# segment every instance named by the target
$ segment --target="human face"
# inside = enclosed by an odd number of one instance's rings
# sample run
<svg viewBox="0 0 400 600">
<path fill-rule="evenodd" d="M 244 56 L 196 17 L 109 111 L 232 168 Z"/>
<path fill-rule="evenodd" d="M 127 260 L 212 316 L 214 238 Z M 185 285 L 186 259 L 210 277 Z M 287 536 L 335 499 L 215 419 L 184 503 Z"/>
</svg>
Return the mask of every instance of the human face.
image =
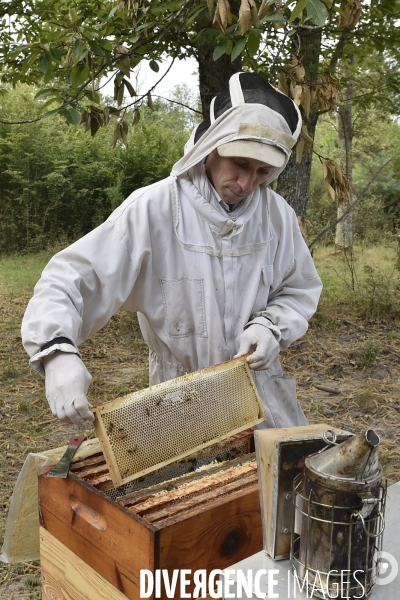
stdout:
<svg viewBox="0 0 400 600">
<path fill-rule="evenodd" d="M 273 171 L 274 167 L 261 161 L 254 159 L 242 157 L 221 157 L 215 149 L 206 159 L 206 169 L 207 177 L 214 187 L 222 200 L 228 204 L 236 204 L 251 194 L 258 186 L 266 181 Z"/>
</svg>

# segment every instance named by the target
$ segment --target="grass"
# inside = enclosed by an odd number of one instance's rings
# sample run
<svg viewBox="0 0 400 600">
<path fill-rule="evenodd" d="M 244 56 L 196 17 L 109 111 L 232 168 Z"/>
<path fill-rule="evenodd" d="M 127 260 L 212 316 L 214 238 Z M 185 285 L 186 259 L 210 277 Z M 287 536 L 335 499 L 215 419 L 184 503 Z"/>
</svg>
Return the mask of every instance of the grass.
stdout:
<svg viewBox="0 0 400 600">
<path fill-rule="evenodd" d="M 355 245 L 352 259 L 334 251 L 333 247 L 329 246 L 320 246 L 316 248 L 313 257 L 314 261 L 321 276 L 324 282 L 325 289 L 331 293 L 337 293 L 340 297 L 342 291 L 351 289 L 351 263 L 356 273 L 356 278 L 359 285 L 365 285 L 368 278 L 364 268 L 367 266 L 378 272 L 387 278 L 399 281 L 400 275 L 396 269 L 397 253 L 397 245 L 393 242 L 393 244 L 370 247 L 367 248 L 363 246 Z"/>
<path fill-rule="evenodd" d="M 355 360 L 359 369 L 370 368 L 376 363 L 377 358 L 380 354 L 382 349 L 380 344 L 372 341 L 370 341 L 365 343 L 359 348 L 355 354 Z"/>
<path fill-rule="evenodd" d="M 398 256 L 396 242 L 391 243 L 373 247 L 355 246 L 352 255 L 335 252 L 332 247 L 317 247 L 314 253 L 314 260 L 320 275 L 324 283 L 324 288 L 319 309 L 322 314 L 334 325 L 335 318 L 360 317 L 366 319 L 392 320 L 400 318 L 400 273 L 396 267 Z"/>
<path fill-rule="evenodd" d="M 2 294 L 13 297 L 19 298 L 20 296 L 32 294 L 35 285 L 38 280 L 43 269 L 49 260 L 55 254 L 53 249 L 33 255 L 21 255 L 10 257 L 0 259 L 0 290 Z"/>
</svg>

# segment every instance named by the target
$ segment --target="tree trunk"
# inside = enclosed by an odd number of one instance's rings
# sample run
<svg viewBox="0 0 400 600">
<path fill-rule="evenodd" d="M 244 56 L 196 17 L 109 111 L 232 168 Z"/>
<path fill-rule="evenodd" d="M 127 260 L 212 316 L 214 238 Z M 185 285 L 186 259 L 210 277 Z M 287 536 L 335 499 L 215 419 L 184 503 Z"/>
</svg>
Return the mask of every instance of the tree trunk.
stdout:
<svg viewBox="0 0 400 600">
<path fill-rule="evenodd" d="M 305 218 L 309 194 L 312 160 L 312 149 L 308 154 L 304 151 L 300 165 L 296 161 L 296 152 L 294 147 L 292 154 L 286 167 L 279 177 L 277 188 L 277 193 L 283 196 L 296 213 L 297 217 Z M 314 118 L 310 113 L 310 117 L 307 123 L 309 136 L 314 137 L 318 116 L 317 110 L 315 113 Z"/>
<path fill-rule="evenodd" d="M 296 161 L 296 153 L 294 149 L 290 158 L 287 166 L 278 179 L 277 192 L 285 198 L 295 211 L 299 217 L 304 218 L 306 213 L 306 209 L 308 200 L 312 160 L 312 150 L 308 153 L 303 153 L 302 159 L 300 165 Z M 322 29 L 307 29 L 299 28 L 297 42 L 299 42 L 300 48 L 293 48 L 293 52 L 302 57 L 302 63 L 306 70 L 307 76 L 306 84 L 313 85 L 317 82 L 319 60 L 321 48 Z M 303 122 L 306 123 L 309 135 L 314 138 L 315 131 L 318 118 L 318 112 L 317 107 L 313 105 L 308 119 L 306 118 L 302 109 L 300 109 L 302 114 Z"/>
<path fill-rule="evenodd" d="M 207 10 L 204 12 L 202 20 L 197 22 L 199 27 L 199 33 L 202 32 L 202 42 L 196 48 L 195 53 L 199 68 L 199 87 L 203 116 L 206 119 L 209 115 L 209 110 L 212 98 L 222 91 L 228 86 L 229 78 L 235 73 L 241 71 L 242 63 L 242 57 L 240 56 L 232 63 L 230 55 L 224 54 L 216 61 L 213 60 L 213 55 L 216 45 L 216 29 L 213 24 L 212 19 Z M 238 14 L 241 3 L 237 0 L 230 0 L 231 9 L 233 14 Z"/>
<path fill-rule="evenodd" d="M 209 116 L 209 110 L 212 98 L 227 87 L 230 77 L 235 73 L 241 71 L 242 60 L 240 55 L 236 60 L 232 62 L 230 55 L 223 54 L 217 61 L 213 61 L 213 53 L 215 48 L 215 44 L 205 44 L 197 50 L 197 58 L 199 66 L 199 85 L 203 116 L 206 118 Z"/>
<path fill-rule="evenodd" d="M 351 185 L 352 179 L 352 147 L 353 133 L 352 110 L 353 83 L 351 77 L 345 92 L 345 103 L 339 107 L 338 116 L 338 124 L 340 163 L 342 169 L 348 177 Z M 342 251 L 351 250 L 353 245 L 353 211 L 350 211 L 346 217 L 336 225 L 335 248 Z M 346 201 L 339 201 L 337 215 L 338 218 L 346 211 L 352 202 L 351 193 Z M 350 62 L 353 63 L 354 56 L 349 56 Z"/>
</svg>

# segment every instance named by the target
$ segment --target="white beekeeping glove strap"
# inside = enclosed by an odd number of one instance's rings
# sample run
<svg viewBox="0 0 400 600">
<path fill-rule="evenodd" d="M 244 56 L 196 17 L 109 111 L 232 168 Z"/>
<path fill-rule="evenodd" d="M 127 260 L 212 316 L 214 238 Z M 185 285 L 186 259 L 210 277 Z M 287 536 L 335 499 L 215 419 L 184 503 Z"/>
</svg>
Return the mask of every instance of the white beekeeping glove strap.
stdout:
<svg viewBox="0 0 400 600">
<path fill-rule="evenodd" d="M 255 351 L 247 358 L 250 368 L 256 370 L 264 370 L 269 368 L 275 361 L 278 357 L 280 348 L 279 344 L 274 335 L 269 328 L 259 324 L 254 324 L 247 328 L 240 336 L 240 346 L 235 358 L 246 354 L 253 350 Z"/>
<path fill-rule="evenodd" d="M 87 397 L 87 391 L 92 379 L 83 362 L 77 354 L 58 351 L 43 358 L 43 362 L 45 371 L 45 379 L 46 397 L 48 401 L 53 415 L 57 417 L 64 422 L 82 426 L 82 421 L 94 421 L 94 415 L 90 410 L 91 406 L 88 402 Z"/>
</svg>

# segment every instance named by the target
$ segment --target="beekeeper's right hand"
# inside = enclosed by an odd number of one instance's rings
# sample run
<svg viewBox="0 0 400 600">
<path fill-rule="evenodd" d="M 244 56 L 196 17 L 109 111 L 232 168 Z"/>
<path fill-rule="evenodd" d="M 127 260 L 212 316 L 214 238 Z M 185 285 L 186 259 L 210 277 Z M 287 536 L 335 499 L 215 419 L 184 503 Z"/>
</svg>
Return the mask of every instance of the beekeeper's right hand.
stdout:
<svg viewBox="0 0 400 600">
<path fill-rule="evenodd" d="M 87 391 L 92 379 L 83 362 L 77 354 L 58 351 L 43 358 L 43 363 L 45 371 L 45 382 L 46 398 L 50 406 L 53 415 L 57 417 L 62 421 L 71 424 L 82 425 L 84 420 L 94 422 L 94 415 L 90 410 L 91 406 L 88 402 L 87 397 Z"/>
</svg>

